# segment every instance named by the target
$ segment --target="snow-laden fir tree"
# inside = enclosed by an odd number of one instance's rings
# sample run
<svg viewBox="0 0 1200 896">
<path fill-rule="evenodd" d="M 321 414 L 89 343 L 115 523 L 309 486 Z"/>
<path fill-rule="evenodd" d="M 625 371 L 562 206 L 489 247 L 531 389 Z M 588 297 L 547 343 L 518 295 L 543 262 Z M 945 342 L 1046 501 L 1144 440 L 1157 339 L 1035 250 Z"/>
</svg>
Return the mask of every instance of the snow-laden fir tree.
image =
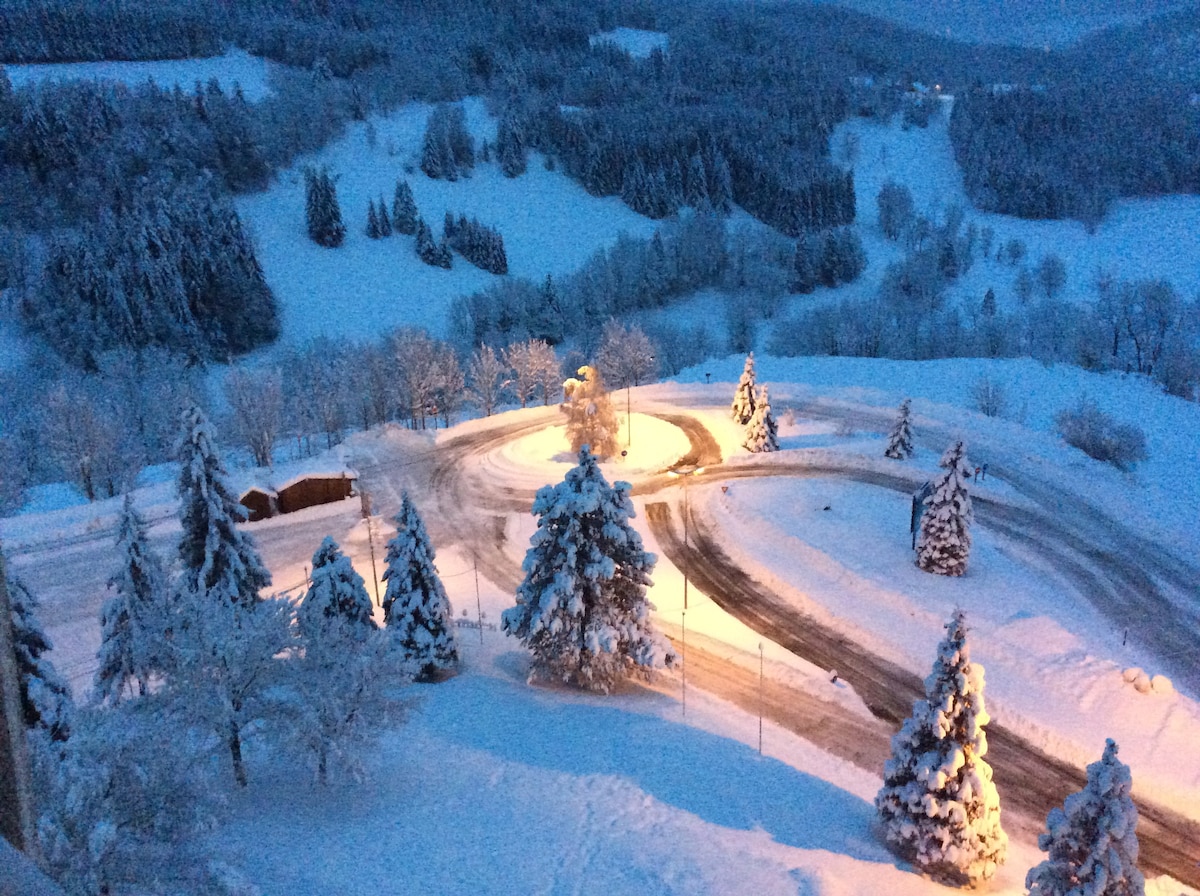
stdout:
<svg viewBox="0 0 1200 896">
<path fill-rule="evenodd" d="M 910 399 L 904 399 L 898 407 L 898 415 L 889 433 L 885 456 L 894 459 L 904 459 L 912 457 L 914 451 L 910 420 Z"/>
<path fill-rule="evenodd" d="M 404 235 L 414 235 L 417 231 L 419 216 L 417 207 L 410 186 L 406 180 L 398 180 L 395 187 L 392 209 L 392 225 L 395 231 Z"/>
<path fill-rule="evenodd" d="M 569 378 L 563 383 L 564 401 L 560 407 L 567 417 L 566 429 L 572 453 L 577 453 L 586 446 L 596 456 L 602 458 L 611 457 L 617 453 L 619 425 L 609 394 L 597 369 L 591 366 L 582 366 L 577 371 L 577 378 Z"/>
<path fill-rule="evenodd" d="M 382 236 L 379 220 L 374 201 L 370 200 L 368 208 L 367 223 L 365 232 L 369 239 L 378 239 Z"/>
<path fill-rule="evenodd" d="M 522 566 L 525 576 L 516 593 L 516 606 L 503 612 L 502 629 L 521 640 L 533 653 L 531 678 L 556 679 L 592 690 L 608 693 L 618 681 L 632 675 L 648 676 L 653 669 L 674 665 L 677 656 L 651 625 L 652 606 L 645 593 L 657 557 L 644 550 L 640 534 L 629 524 L 635 513 L 629 494 L 630 483 L 618 482 L 610 486 L 600 471 L 596 456 L 585 447 L 579 453 L 579 464 L 568 472 L 562 484 L 540 488 L 531 511 L 539 520 Z"/>
<path fill-rule="evenodd" d="M 1049 857 L 1027 873 L 1026 884 L 1031 896 L 1143 896 L 1145 889 L 1144 878 L 1136 866 L 1139 848 L 1136 833 L 1138 813 L 1131 797 L 1131 776 L 1129 767 L 1117 759 L 1118 747 L 1108 738 L 1101 760 L 1087 766 L 1087 782 L 1083 790 L 1067 797 L 1062 808 L 1053 808 L 1047 816 L 1047 831 L 1039 836 L 1038 845 Z"/>
<path fill-rule="evenodd" d="M 299 698 L 292 734 L 302 747 L 315 757 L 317 780 L 326 784 L 331 761 L 347 767 L 357 774 L 360 764 L 358 757 L 385 705 L 383 682 L 394 677 L 380 672 L 385 658 L 385 644 L 372 617 L 372 605 L 362 579 L 331 537 L 326 537 L 312 558 L 311 585 L 298 610 L 301 654 L 295 662 L 293 683 Z"/>
<path fill-rule="evenodd" d="M 297 612 L 297 618 L 301 634 L 308 637 L 326 624 L 328 620 L 337 617 L 360 627 L 365 631 L 377 628 L 373 619 L 373 607 L 362 577 L 355 571 L 349 558 L 344 555 L 332 537 L 326 536 L 312 557 L 311 583 Z"/>
<path fill-rule="evenodd" d="M 326 247 L 339 247 L 342 243 L 346 234 L 336 193 L 335 180 L 326 167 L 316 170 L 308 167 L 305 171 L 306 197 L 306 220 L 308 236 L 315 242 Z"/>
<path fill-rule="evenodd" d="M 397 531 L 386 547 L 386 567 L 383 577 L 387 584 L 383 604 L 387 630 L 408 661 L 414 664 L 419 678 L 427 680 L 454 669 L 458 661 L 457 647 L 452 626 L 452 609 L 434 564 L 435 553 L 422 520 L 408 494 L 404 492 L 400 510 L 394 519 Z"/>
<path fill-rule="evenodd" d="M 260 599 L 259 591 L 270 584 L 270 576 L 249 537 L 236 528 L 244 512 L 225 483 L 226 474 L 215 445 L 212 427 L 202 412 L 193 405 L 182 413 L 183 434 L 178 451 L 181 467 L 179 483 L 181 534 L 179 549 L 182 572 L 177 583 L 167 686 L 183 715 L 229 750 L 235 781 L 243 787 L 247 782 L 242 753 L 242 735 L 274 712 L 271 681 L 277 655 L 289 645 L 292 611 L 286 600 Z"/>
<path fill-rule="evenodd" d="M 911 715 L 891 741 L 892 756 L 885 764 L 883 785 L 875 800 L 886 839 L 898 855 L 935 879 L 952 884 L 973 884 L 992 877 L 1006 855 L 1007 836 L 1001 828 L 999 797 L 992 780 L 992 770 L 986 761 L 987 743 L 984 727 L 990 720 L 984 705 L 984 669 L 970 660 L 963 613 L 957 610 L 947 625 L 931 674 L 925 679 L 925 699 L 916 701 Z"/>
<path fill-rule="evenodd" d="M 55 742 L 67 741 L 70 732 L 74 707 L 68 686 L 46 655 L 52 648 L 52 643 L 45 634 L 37 618 L 38 601 L 22 582 L 9 575 L 6 580 L 19 680 L 21 709 L 26 728 L 45 735 Z"/>
<path fill-rule="evenodd" d="M 733 420 L 743 426 L 749 423 L 754 413 L 756 380 L 753 351 L 746 358 L 743 372 L 739 380 L 731 406 L 731 415 Z"/>
<path fill-rule="evenodd" d="M 754 411 L 745 431 L 744 447 L 753 453 L 775 452 L 779 450 L 777 427 L 770 405 L 767 385 L 763 385 L 757 390 Z"/>
<path fill-rule="evenodd" d="M 380 196 L 378 203 L 378 226 L 380 237 L 388 237 L 392 235 L 393 231 L 393 227 L 384 197 Z"/>
<path fill-rule="evenodd" d="M 184 410 L 181 419 L 182 434 L 177 451 L 180 467 L 179 487 L 181 528 L 179 555 L 182 570 L 178 590 L 185 599 L 195 598 L 203 602 L 220 601 L 252 605 L 258 598 L 260 590 L 270 585 L 271 579 L 250 537 L 237 528 L 236 523 L 245 518 L 245 511 L 226 483 L 227 473 L 217 450 L 214 431 L 206 416 L 197 406 Z"/>
<path fill-rule="evenodd" d="M 101 642 L 93 687 L 96 700 L 117 703 L 134 683 L 139 696 L 145 696 L 152 675 L 165 671 L 164 639 L 167 626 L 167 583 L 160 559 L 154 553 L 147 542 L 145 522 L 133 506 L 132 496 L 127 493 L 118 526 L 117 546 L 122 558 L 120 566 L 108 583 L 113 595 L 104 605 L 101 615 Z"/>
<path fill-rule="evenodd" d="M 934 481 L 933 492 L 925 501 L 917 544 L 917 565 L 927 572 L 951 576 L 962 576 L 966 571 L 971 545 L 970 527 L 973 521 L 973 512 L 967 484 L 972 473 L 962 441 L 957 441 L 945 452 L 938 465 L 946 470 Z"/>
</svg>

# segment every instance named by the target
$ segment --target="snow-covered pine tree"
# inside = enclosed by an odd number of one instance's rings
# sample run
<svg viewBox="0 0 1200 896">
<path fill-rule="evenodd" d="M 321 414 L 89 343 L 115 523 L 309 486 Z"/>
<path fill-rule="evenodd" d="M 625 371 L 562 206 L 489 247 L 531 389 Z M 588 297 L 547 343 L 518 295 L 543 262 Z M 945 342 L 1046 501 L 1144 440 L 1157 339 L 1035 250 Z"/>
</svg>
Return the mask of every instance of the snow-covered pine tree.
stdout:
<svg viewBox="0 0 1200 896">
<path fill-rule="evenodd" d="M 308 638 L 336 616 L 367 631 L 376 628 L 373 618 L 373 607 L 362 577 L 355 571 L 349 558 L 344 555 L 332 537 L 326 536 L 312 558 L 311 583 L 296 614 L 301 634 Z"/>
<path fill-rule="evenodd" d="M 607 694 L 619 680 L 635 675 L 648 676 L 653 669 L 674 665 L 677 656 L 653 627 L 650 615 L 653 608 L 645 593 L 657 557 L 643 549 L 641 537 L 629 522 L 635 515 L 628 482 L 607 483 L 599 468 L 597 457 L 585 447 L 579 453 L 579 465 L 569 471 L 561 484 L 539 488 L 532 510 L 539 521 L 523 563 L 524 579 L 517 591 L 515 606 L 503 612 L 502 628 L 533 651 L 531 677 L 555 679 Z"/>
<path fill-rule="evenodd" d="M 419 216 L 410 185 L 404 180 L 398 180 L 395 187 L 392 209 L 392 225 L 396 232 L 406 235 L 414 235 L 417 231 Z"/>
<path fill-rule="evenodd" d="M 104 605 L 101 615 L 102 636 L 93 688 L 97 701 L 119 702 L 127 687 L 136 682 L 138 696 L 145 696 L 151 676 L 166 670 L 162 644 L 167 625 L 167 583 L 160 559 L 154 553 L 147 542 L 145 522 L 133 506 L 132 496 L 127 493 L 118 527 L 117 546 L 122 558 L 120 567 L 107 584 L 114 594 Z"/>
<path fill-rule="evenodd" d="M 564 401 L 559 407 L 567 416 L 566 430 L 573 454 L 587 446 L 595 456 L 602 458 L 613 456 L 618 451 L 618 421 L 607 390 L 597 369 L 590 366 L 582 366 L 577 371 L 578 378 L 569 378 L 563 383 Z"/>
<path fill-rule="evenodd" d="M 767 385 L 757 388 L 757 395 L 753 414 L 747 426 L 743 446 L 753 453 L 762 453 L 779 451 L 777 425 L 770 406 Z"/>
<path fill-rule="evenodd" d="M 512 114 L 505 114 L 501 118 L 497 128 L 496 143 L 496 152 L 502 173 L 509 178 L 517 177 L 525 172 L 527 167 L 526 149 L 521 131 Z"/>
<path fill-rule="evenodd" d="M 379 232 L 381 237 L 387 237 L 391 236 L 393 232 L 393 227 L 386 203 L 381 195 L 378 202 L 378 220 Z"/>
<path fill-rule="evenodd" d="M 898 407 L 898 415 L 889 433 L 885 456 L 894 459 L 904 459 L 912 457 L 914 451 L 910 420 L 910 399 L 904 399 Z"/>
<path fill-rule="evenodd" d="M 330 174 L 326 167 L 319 170 L 308 168 L 305 172 L 306 196 L 306 220 L 308 234 L 312 240 L 322 246 L 331 247 L 340 246 L 345 236 L 345 228 L 338 203 L 334 178 Z"/>
<path fill-rule="evenodd" d="M 247 783 L 242 754 L 242 733 L 272 712 L 270 676 L 276 657 L 289 644 L 292 608 L 285 600 L 260 598 L 259 591 L 270 584 L 271 578 L 250 538 L 235 527 L 244 512 L 225 483 L 226 472 L 216 449 L 213 430 L 203 412 L 193 405 L 184 411 L 181 420 L 183 433 L 178 450 L 181 468 L 178 487 L 182 530 L 179 547 L 182 570 L 177 586 L 167 688 L 186 716 L 229 748 L 235 781 L 242 787 Z"/>
<path fill-rule="evenodd" d="M 1131 776 L 1129 767 L 1117 759 L 1118 747 L 1112 739 L 1108 739 L 1101 760 L 1087 766 L 1087 782 L 1083 790 L 1067 797 L 1063 807 L 1052 809 L 1047 818 L 1047 832 L 1039 835 L 1038 847 L 1049 854 L 1047 859 L 1029 871 L 1025 884 L 1031 896 L 1072 896 L 1083 892 L 1091 896 L 1143 896 L 1145 889 L 1144 877 L 1136 866 L 1139 849 L 1136 833 L 1138 813 L 1131 797 Z"/>
<path fill-rule="evenodd" d="M 179 553 L 182 569 L 178 590 L 185 600 L 214 601 L 252 605 L 258 600 L 260 590 L 270 585 L 271 579 L 250 537 L 236 527 L 246 513 L 226 484 L 226 472 L 216 446 L 213 428 L 202 411 L 194 405 L 184 411 L 181 418 L 182 435 L 177 450 L 180 466 L 178 489 L 182 530 L 179 545 Z"/>
<path fill-rule="evenodd" d="M 10 575 L 6 579 L 19 680 L 21 708 L 26 728 L 43 733 L 56 742 L 66 741 L 70 733 L 74 707 L 69 687 L 45 654 L 52 649 L 52 644 L 42 629 L 37 618 L 38 601 L 20 580 Z"/>
<path fill-rule="evenodd" d="M 454 669 L 459 660 L 452 624 L 452 609 L 434 564 L 435 553 L 422 520 L 408 495 L 404 492 L 400 510 L 394 519 L 397 529 L 396 535 L 387 543 L 383 578 L 387 584 L 383 605 L 387 630 L 408 660 L 415 665 L 419 679 L 428 680 Z"/>
<path fill-rule="evenodd" d="M 965 574 L 971 546 L 970 526 L 973 521 L 973 512 L 967 484 L 972 473 L 962 441 L 957 441 L 946 450 L 938 465 L 946 470 L 934 483 L 933 492 L 925 501 L 917 544 L 917 565 L 925 571 L 942 575 L 959 576 Z"/>
<path fill-rule="evenodd" d="M 986 761 L 987 743 L 984 727 L 990 720 L 984 705 L 984 668 L 971 662 L 963 613 L 956 610 L 946 627 L 931 674 L 925 680 L 926 699 L 916 701 L 911 715 L 891 741 L 892 756 L 884 765 L 884 783 L 875 800 L 888 844 L 904 859 L 937 880 L 954 884 L 972 884 L 991 878 L 1006 856 L 1007 837 L 1000 825 L 999 797 L 992 780 L 992 770 Z"/>
<path fill-rule="evenodd" d="M 326 537 L 312 558 L 311 585 L 297 611 L 302 653 L 296 662 L 294 683 L 301 701 L 292 735 L 315 756 L 318 782 L 326 783 L 331 759 L 356 770 L 359 764 L 356 747 L 364 743 L 385 702 L 381 681 L 392 677 L 380 674 L 379 664 L 384 658 L 384 645 L 373 618 L 371 601 L 361 577 L 331 537 Z"/>
<path fill-rule="evenodd" d="M 750 352 L 745 361 L 744 369 L 739 381 L 731 406 L 731 415 L 733 420 L 743 426 L 749 423 L 753 415 L 755 406 L 755 365 L 753 352 Z"/>
<path fill-rule="evenodd" d="M 371 239 L 378 239 L 381 235 L 380 226 L 375 204 L 372 199 L 369 203 L 366 230 L 366 235 Z"/>
</svg>

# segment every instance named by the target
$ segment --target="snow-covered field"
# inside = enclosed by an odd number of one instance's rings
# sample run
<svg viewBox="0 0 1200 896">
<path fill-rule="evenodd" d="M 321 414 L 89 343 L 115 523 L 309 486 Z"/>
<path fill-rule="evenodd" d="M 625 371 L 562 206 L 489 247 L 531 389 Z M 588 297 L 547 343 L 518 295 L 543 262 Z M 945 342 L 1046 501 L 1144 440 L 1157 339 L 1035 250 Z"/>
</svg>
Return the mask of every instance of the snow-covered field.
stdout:
<svg viewBox="0 0 1200 896">
<path fill-rule="evenodd" d="M 264 754 L 253 758 L 250 790 L 233 796 L 213 848 L 265 893 L 496 893 L 929 894 L 941 888 L 899 866 L 873 832 L 871 800 L 880 781 L 768 723 L 759 757 L 757 719 L 715 698 L 689 691 L 685 718 L 670 676 L 658 692 L 633 688 L 608 699 L 526 686 L 524 652 L 490 627 L 513 597 L 483 577 L 477 597 L 471 559 L 461 550 L 445 548 L 438 563 L 457 611 L 481 606 L 485 629 L 460 629 L 464 674 L 442 685 L 414 687 L 409 719 L 383 735 L 363 781 L 321 789 Z M 1105 735 L 1118 738 L 1138 791 L 1200 820 L 1200 710 L 1195 693 L 1137 693 L 1119 677 L 1126 665 L 1159 671 L 1155 655 L 1122 645 L 1121 633 L 1063 578 L 1017 545 L 980 533 L 968 577 L 938 581 L 911 568 L 904 496 L 840 480 L 769 478 L 692 484 L 689 500 L 743 567 L 816 614 L 923 675 L 951 608 L 965 608 L 995 717 L 1078 764 L 1099 758 Z M 853 463 L 880 463 L 881 434 L 838 426 L 833 419 L 914 399 L 915 429 L 961 434 L 972 458 L 1048 475 L 1185 558 L 1200 554 L 1199 406 L 1165 397 L 1148 382 L 1020 361 L 887 362 L 858 359 L 758 359 L 780 417 L 785 449 L 831 451 Z M 421 209 L 436 228 L 445 210 L 475 215 L 503 231 L 512 272 L 534 278 L 568 272 L 622 231 L 648 236 L 655 226 L 614 200 L 597 200 L 534 157 L 527 175 L 511 182 L 485 163 L 469 178 L 450 185 L 404 171 L 413 162 L 428 108 L 414 105 L 355 128 L 309 161 L 331 165 L 350 232 L 342 250 L 320 250 L 303 235 L 303 185 L 296 169 L 284 173 L 267 193 L 238 200 L 255 234 L 266 273 L 283 306 L 285 345 L 319 335 L 368 337 L 407 323 L 442 332 L 448 302 L 492 279 L 458 259 L 451 273 L 421 265 L 404 237 L 372 242 L 360 232 L 368 199 L 390 196 L 396 177 L 408 176 Z M 95 609 L 114 558 L 110 532 L 119 504 L 112 501 L 0 521 L 15 572 L 38 584 L 57 657 L 79 690 L 86 686 L 98 633 Z M 1094 272 L 1170 277 L 1188 295 L 1200 287 L 1200 199 L 1177 197 L 1118 205 L 1093 236 L 1071 222 L 1033 224 L 986 215 L 975 220 L 1029 244 L 1032 261 L 1053 250 L 1067 260 L 1071 292 L 1085 296 Z M 856 133 L 860 220 L 876 278 L 890 252 L 874 227 L 874 193 L 889 176 L 911 187 L 921 209 L 943 208 L 962 197 L 942 123 L 911 132 L 854 121 L 840 131 Z M 722 418 L 743 360 L 731 356 L 683 373 L 677 382 L 634 390 L 631 455 L 605 471 L 632 480 L 668 466 L 687 446 L 680 433 L 648 414 L 683 406 L 711 425 L 727 457 L 738 454 L 738 433 Z M 319 530 L 337 536 L 365 577 L 371 561 L 356 499 L 249 527 L 273 547 L 268 561 L 281 590 L 301 580 Z M 1063 446 L 1052 434 L 1052 415 L 1084 394 L 1146 431 L 1150 458 L 1132 474 L 1120 474 Z M 522 489 L 557 481 L 569 464 L 560 430 L 546 429 L 476 460 L 493 481 Z M 730 656 L 756 660 L 759 637 L 693 592 L 688 628 L 725 644 Z M 164 549 L 176 533 L 168 474 L 136 495 Z M 829 689 L 826 676 L 766 642 L 767 670 L 798 686 Z M 971 411 L 971 385 L 984 374 L 1005 387 L 1011 400 L 1007 418 L 989 420 Z M 674 626 L 680 606 L 682 576 L 664 560 L 652 594 L 664 626 Z M 990 893 L 1019 894 L 1037 849 L 1018 840 Z M 400 455 L 425 453 L 459 432 L 503 424 L 502 416 L 434 436 L 396 435 Z M 1012 269 L 981 261 L 961 286 L 981 296 L 993 279 L 1003 302 Z M 510 559 L 518 561 L 534 521 L 522 513 L 508 519 Z M 375 432 L 348 440 L 337 462 L 371 453 L 383 436 Z M 492 135 L 482 104 L 468 102 L 468 119 L 478 138 Z M 941 445 L 923 444 L 910 468 L 929 475 Z M 1020 501 L 1012 485 L 992 479 L 979 493 Z M 1160 880 L 1147 887 L 1152 896 L 1175 896 L 1186 888 Z M 388 484 L 410 486 L 399 467 Z M 847 694 L 846 712 L 865 711 Z"/>
<path fill-rule="evenodd" d="M 446 311 L 453 297 L 482 289 L 498 279 L 456 256 L 452 271 L 427 266 L 416 256 L 413 238 L 398 234 L 376 241 L 365 235 L 368 202 L 382 198 L 390 205 L 397 178 L 409 180 L 419 212 L 438 235 L 445 213 L 464 214 L 502 231 L 510 275 L 541 281 L 547 274 L 559 276 L 575 271 L 596 250 L 615 241 L 620 232 L 647 238 L 657 226 L 613 197 L 598 199 L 557 171 L 546 171 L 542 157 L 532 153 L 527 173 L 516 179 L 505 178 L 496 163 L 477 163 L 472 176 L 453 182 L 428 179 L 417 167 L 423 130 L 431 107 L 417 103 L 354 127 L 341 139 L 282 173 L 268 192 L 239 198 L 238 209 L 254 236 L 268 282 L 281 302 L 284 344 L 297 344 L 319 335 L 372 339 L 400 326 L 420 326 L 439 336 L 446 334 Z M 337 178 L 338 199 L 348 231 L 344 245 L 332 251 L 313 244 L 305 235 L 303 165 L 327 165 Z M 495 124 L 479 101 L 465 101 L 468 125 L 478 142 L 495 140 Z"/>
</svg>

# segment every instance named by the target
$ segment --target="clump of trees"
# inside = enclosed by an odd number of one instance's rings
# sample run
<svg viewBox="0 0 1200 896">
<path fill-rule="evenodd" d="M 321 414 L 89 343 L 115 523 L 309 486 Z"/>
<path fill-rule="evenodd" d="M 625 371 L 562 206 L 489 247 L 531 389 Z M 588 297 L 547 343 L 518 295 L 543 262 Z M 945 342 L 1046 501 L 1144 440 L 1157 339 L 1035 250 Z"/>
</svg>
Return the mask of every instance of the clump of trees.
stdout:
<svg viewBox="0 0 1200 896">
<path fill-rule="evenodd" d="M 416 254 L 425 264 L 446 269 L 450 269 L 452 265 L 452 257 L 449 245 L 445 237 L 440 241 L 435 241 L 432 231 L 422 218 L 418 218 L 416 227 L 415 246 Z"/>
<path fill-rule="evenodd" d="M 346 231 L 336 193 L 335 179 L 330 173 L 327 167 L 316 169 L 310 167 L 305 169 L 306 217 L 307 232 L 310 238 L 319 245 L 331 248 L 339 247 L 343 242 Z"/>
<path fill-rule="evenodd" d="M 980 86 L 957 92 L 949 132 L 971 202 L 985 210 L 1035 219 L 1076 218 L 1094 227 L 1102 219 L 1111 201 L 1122 196 L 1147 196 L 1200 190 L 1200 166 L 1193 151 L 1200 112 L 1190 101 L 1186 85 L 1150 76 L 1132 67 L 1119 76 L 1083 77 L 1039 88 L 1002 89 Z"/>
<path fill-rule="evenodd" d="M 818 285 L 832 288 L 856 281 L 866 267 L 867 259 L 859 236 L 853 228 L 843 227 L 805 235 L 797 241 L 793 262 L 792 291 L 805 294 L 813 292 Z"/>
<path fill-rule="evenodd" d="M 482 224 L 475 218 L 469 220 L 461 213 L 456 220 L 447 212 L 444 233 L 446 243 L 472 264 L 481 269 L 493 274 L 502 275 L 507 273 L 508 267 L 503 238 L 497 229 Z"/>
<path fill-rule="evenodd" d="M 439 105 L 429 114 L 421 148 L 420 168 L 430 178 L 454 181 L 461 177 L 469 177 L 475 162 L 474 142 L 467 128 L 464 110 L 459 105 Z"/>
<path fill-rule="evenodd" d="M 277 338 L 279 324 L 276 300 L 266 283 L 249 238 L 233 206 L 206 189 L 182 187 L 150 188 L 133 193 L 125 206 L 103 215 L 96 223 L 52 239 L 47 248 L 45 265 L 36 288 L 26 292 L 21 308 L 23 321 L 71 363 L 91 372 L 98 371 L 103 353 L 122 348 L 137 349 L 159 346 L 179 352 L 196 361 L 239 354 Z"/>
</svg>

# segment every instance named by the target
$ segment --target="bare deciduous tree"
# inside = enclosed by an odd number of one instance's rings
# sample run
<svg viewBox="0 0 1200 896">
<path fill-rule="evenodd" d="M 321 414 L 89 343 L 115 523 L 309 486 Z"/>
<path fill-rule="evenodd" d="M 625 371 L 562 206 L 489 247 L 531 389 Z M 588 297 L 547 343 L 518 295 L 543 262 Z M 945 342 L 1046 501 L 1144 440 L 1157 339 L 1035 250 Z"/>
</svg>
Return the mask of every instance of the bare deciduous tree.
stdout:
<svg viewBox="0 0 1200 896">
<path fill-rule="evenodd" d="M 231 408 L 231 421 L 234 438 L 244 444 L 251 454 L 257 467 L 272 466 L 274 444 L 283 427 L 285 405 L 281 372 L 276 368 L 252 370 L 242 366 L 234 366 L 229 370 L 222 388 Z"/>
<path fill-rule="evenodd" d="M 492 415 L 502 400 L 506 389 L 510 383 L 509 375 L 511 371 L 490 346 L 482 345 L 473 354 L 468 364 L 467 377 L 470 386 L 468 394 L 471 400 L 488 416 Z"/>
</svg>

